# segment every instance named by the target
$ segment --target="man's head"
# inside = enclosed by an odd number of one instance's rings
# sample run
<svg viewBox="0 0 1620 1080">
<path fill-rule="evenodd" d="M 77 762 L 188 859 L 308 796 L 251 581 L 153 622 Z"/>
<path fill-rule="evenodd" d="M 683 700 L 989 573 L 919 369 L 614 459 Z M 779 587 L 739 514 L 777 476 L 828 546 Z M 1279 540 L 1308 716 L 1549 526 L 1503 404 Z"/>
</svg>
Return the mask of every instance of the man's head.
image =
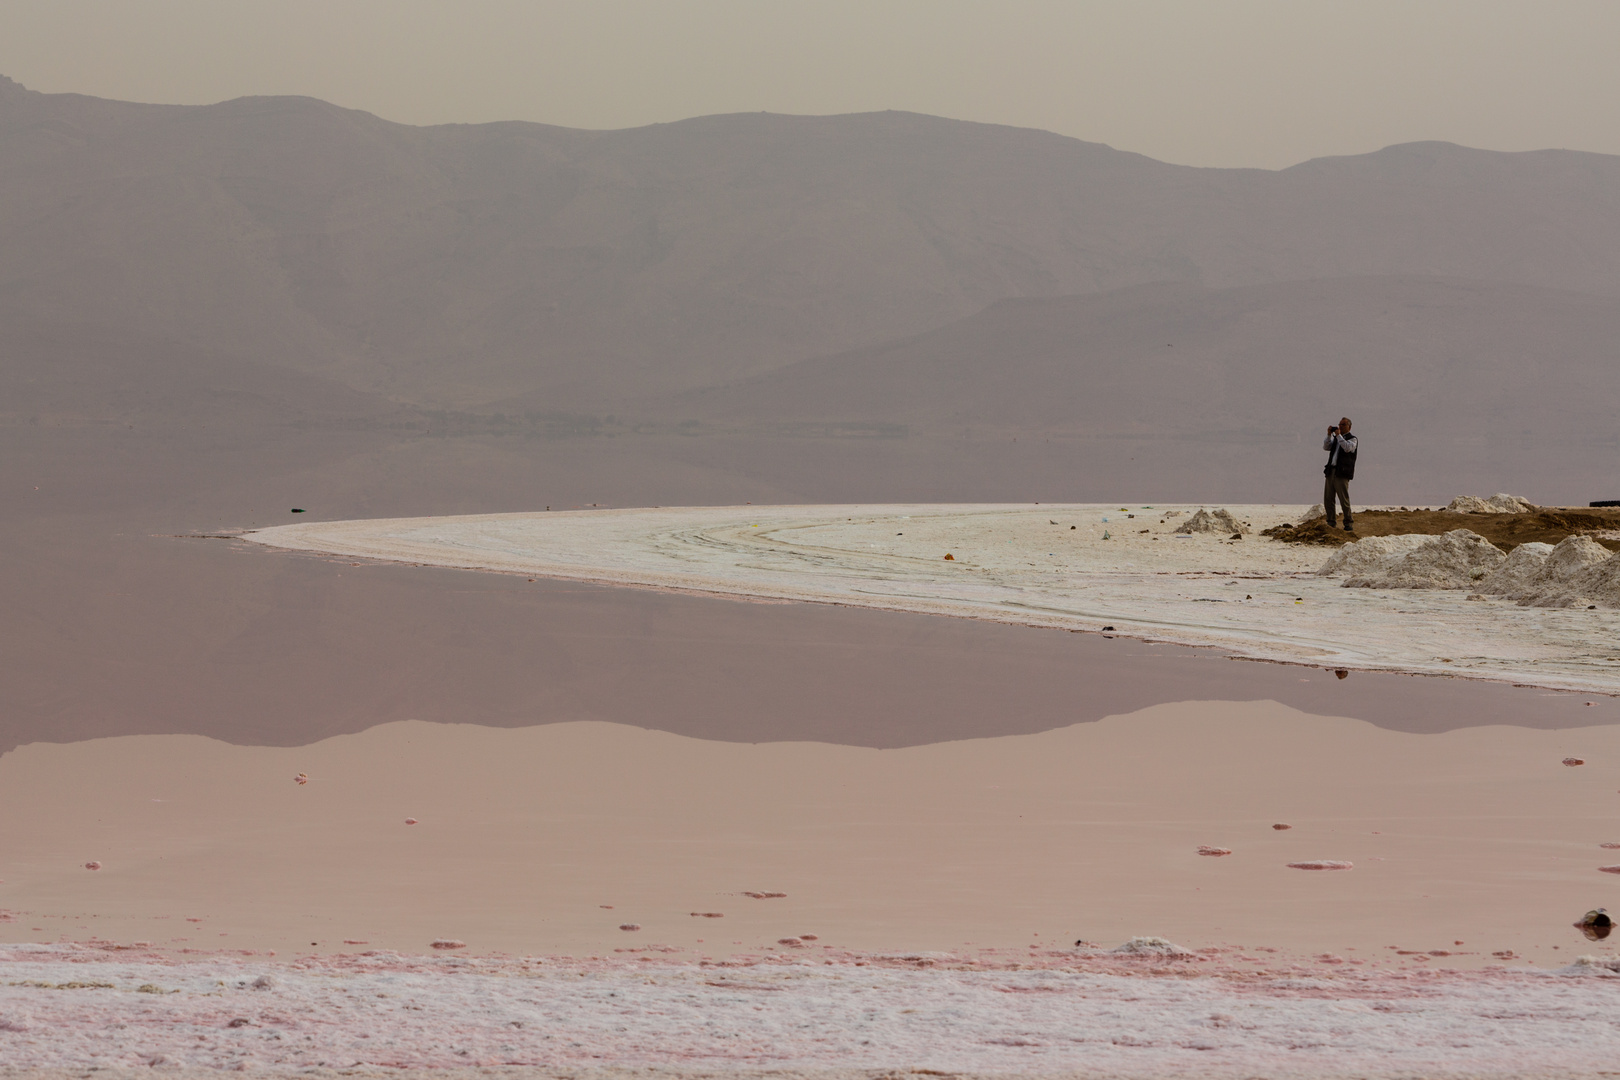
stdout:
<svg viewBox="0 0 1620 1080">
<path fill-rule="evenodd" d="M 1339 423 L 1339 430 L 1341 434 L 1348 434 L 1351 430 L 1351 420 L 1347 417 L 1343 417 Z"/>
</svg>

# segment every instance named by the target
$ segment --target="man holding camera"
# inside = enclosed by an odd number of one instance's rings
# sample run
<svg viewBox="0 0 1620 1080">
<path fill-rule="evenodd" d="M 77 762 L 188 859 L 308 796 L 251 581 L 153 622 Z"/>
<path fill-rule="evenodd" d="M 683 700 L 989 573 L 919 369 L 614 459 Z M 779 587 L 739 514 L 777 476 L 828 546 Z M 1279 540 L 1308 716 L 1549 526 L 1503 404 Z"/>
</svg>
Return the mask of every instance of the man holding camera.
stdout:
<svg viewBox="0 0 1620 1080">
<path fill-rule="evenodd" d="M 1328 527 L 1336 527 L 1335 500 L 1343 508 L 1343 529 L 1348 532 L 1354 532 L 1351 506 L 1348 495 L 1348 481 L 1353 478 L 1358 447 L 1357 438 L 1351 434 L 1351 420 L 1343 417 L 1337 425 L 1329 427 L 1323 447 L 1330 455 L 1324 469 L 1325 480 L 1323 504 Z"/>
</svg>

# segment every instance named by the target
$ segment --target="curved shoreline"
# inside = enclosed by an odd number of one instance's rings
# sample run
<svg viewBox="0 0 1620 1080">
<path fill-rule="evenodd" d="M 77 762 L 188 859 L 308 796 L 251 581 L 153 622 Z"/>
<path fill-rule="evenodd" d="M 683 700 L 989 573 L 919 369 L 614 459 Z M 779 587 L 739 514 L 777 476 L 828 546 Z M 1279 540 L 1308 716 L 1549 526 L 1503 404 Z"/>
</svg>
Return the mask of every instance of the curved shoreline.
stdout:
<svg viewBox="0 0 1620 1080">
<path fill-rule="evenodd" d="M 1620 612 L 1524 608 L 1505 602 L 1467 602 L 1461 592 L 1430 590 L 1347 590 L 1315 574 L 1324 552 L 1256 538 L 1260 529 L 1299 517 L 1300 506 L 1231 507 L 1253 530 L 1243 541 L 1173 531 L 1196 506 L 1032 505 L 764 506 L 598 510 L 301 523 L 247 532 L 242 539 L 274 547 L 356 558 L 768 601 L 819 603 L 968 618 L 1083 632 L 1107 632 L 1151 642 L 1217 648 L 1235 658 L 1347 670 L 1443 676 L 1567 691 L 1620 695 L 1620 657 L 1594 651 L 1591 642 L 1620 638 Z"/>
</svg>

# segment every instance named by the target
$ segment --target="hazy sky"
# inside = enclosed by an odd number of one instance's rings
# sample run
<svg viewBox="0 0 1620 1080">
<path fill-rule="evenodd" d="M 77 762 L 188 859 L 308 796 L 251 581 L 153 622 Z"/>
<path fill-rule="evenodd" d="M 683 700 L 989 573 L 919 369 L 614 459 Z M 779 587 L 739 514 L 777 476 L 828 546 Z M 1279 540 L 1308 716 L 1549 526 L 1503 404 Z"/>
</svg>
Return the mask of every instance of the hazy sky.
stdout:
<svg viewBox="0 0 1620 1080">
<path fill-rule="evenodd" d="M 1558 146 L 1620 154 L 1619 4 L 1612 0 L 1404 0 L 1063 3 L 945 0 L 758 0 L 600 0 L 560 4 L 538 0 L 274 0 L 0 0 L 0 71 L 35 89 L 158 102 L 205 103 L 251 94 L 307 94 L 413 124 L 519 119 L 590 128 L 626 127 L 719 112 L 839 113 L 890 108 L 1047 129 L 1186 164 L 1282 167 L 1317 155 L 1365 152 L 1396 142 L 1435 138 L 1504 151 Z"/>
</svg>

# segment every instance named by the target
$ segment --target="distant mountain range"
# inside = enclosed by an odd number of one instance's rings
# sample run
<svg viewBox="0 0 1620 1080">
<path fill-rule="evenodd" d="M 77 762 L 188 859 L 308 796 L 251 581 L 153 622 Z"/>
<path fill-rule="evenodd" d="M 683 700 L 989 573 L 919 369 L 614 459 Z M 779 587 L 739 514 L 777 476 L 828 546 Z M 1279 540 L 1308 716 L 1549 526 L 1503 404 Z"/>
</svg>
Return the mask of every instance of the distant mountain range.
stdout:
<svg viewBox="0 0 1620 1080">
<path fill-rule="evenodd" d="M 1426 142 L 1272 171 L 1186 168 L 1048 133 L 893 112 L 835 117 L 724 115 L 625 131 L 585 132 L 525 123 L 413 128 L 305 98 L 248 98 L 205 107 L 145 105 L 36 93 L 0 79 L 0 413 L 106 411 L 109 386 L 155 381 L 167 387 L 150 408 L 186 411 L 224 393 L 264 400 L 268 414 L 434 410 L 775 421 L 884 421 L 922 430 L 965 425 L 1146 434 L 1216 426 L 1257 436 L 1318 427 L 1319 413 L 1398 406 L 1402 424 L 1439 420 L 1545 428 L 1568 387 L 1611 392 L 1615 298 L 1620 297 L 1620 158 L 1563 151 L 1505 154 Z M 98 359 L 61 341 L 92 339 Z M 1577 408 L 1608 410 L 1588 393 Z"/>
</svg>

